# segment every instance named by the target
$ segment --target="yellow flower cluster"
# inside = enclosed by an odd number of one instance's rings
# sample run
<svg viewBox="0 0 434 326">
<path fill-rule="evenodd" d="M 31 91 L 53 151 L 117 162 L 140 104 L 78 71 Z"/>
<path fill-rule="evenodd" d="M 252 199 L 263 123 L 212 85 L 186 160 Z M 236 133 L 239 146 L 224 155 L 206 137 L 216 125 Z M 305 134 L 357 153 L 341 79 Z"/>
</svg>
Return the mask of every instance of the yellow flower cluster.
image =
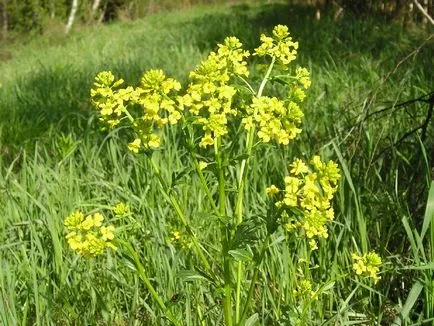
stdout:
<svg viewBox="0 0 434 326">
<path fill-rule="evenodd" d="M 283 227 L 289 231 L 300 230 L 306 237 L 312 250 L 317 249 L 317 242 L 315 238 L 328 238 L 326 223 L 334 219 L 334 212 L 331 206 L 331 201 L 337 189 L 337 182 L 340 177 L 339 170 L 336 163 L 330 161 L 327 163 L 322 162 L 319 156 L 314 156 L 310 162 L 311 168 L 301 160 L 297 159 L 289 166 L 291 175 L 284 177 L 285 187 L 282 191 L 273 185 L 267 188 L 266 192 L 271 195 L 281 192 L 283 194 L 283 198 L 275 203 L 276 206 L 284 209 L 282 216 Z"/>
<path fill-rule="evenodd" d="M 277 25 L 273 30 L 272 37 L 267 36 L 264 34 L 261 35 L 260 39 L 262 43 L 259 47 L 255 49 L 254 55 L 261 56 L 269 56 L 275 58 L 281 65 L 286 66 L 292 61 L 296 59 L 297 52 L 298 46 L 298 42 L 293 42 L 291 37 L 289 35 L 288 27 L 283 25 Z"/>
<path fill-rule="evenodd" d="M 192 81 L 187 90 L 187 94 L 178 98 L 179 105 L 181 109 L 187 108 L 190 113 L 195 117 L 195 122 L 203 127 L 204 134 L 199 145 L 202 147 L 213 145 L 216 137 L 222 136 L 228 134 L 228 117 L 237 115 L 237 110 L 232 107 L 233 98 L 236 93 L 236 89 L 228 84 L 233 75 L 248 76 L 247 62 L 244 59 L 249 56 L 249 52 L 242 49 L 242 43 L 235 37 L 229 37 L 225 39 L 223 44 L 219 44 L 217 52 L 211 52 L 209 56 L 193 71 L 189 74 Z"/>
<path fill-rule="evenodd" d="M 297 68 L 294 76 L 288 76 L 289 93 L 286 100 L 280 100 L 275 97 L 260 96 L 253 98 L 251 105 L 238 104 L 234 105 L 237 89 L 233 82 L 234 77 L 249 77 L 246 58 L 251 54 L 242 48 L 242 43 L 234 36 L 225 38 L 223 43 L 218 45 L 218 49 L 210 54 L 189 76 L 191 81 L 184 95 L 177 94 L 181 87 L 178 81 L 166 77 L 162 70 L 151 70 L 145 73 L 138 87 L 123 86 L 124 80 L 116 80 L 111 72 L 105 71 L 98 74 L 91 92 L 92 102 L 98 110 L 101 119 L 108 127 L 113 128 L 121 124 L 128 127 L 133 137 L 128 145 L 129 150 L 136 153 L 143 149 L 159 148 L 161 141 L 158 130 L 168 124 L 176 124 L 182 117 L 184 109 L 191 114 L 193 123 L 200 126 L 203 131 L 199 145 L 203 147 L 212 146 L 217 138 L 228 134 L 228 121 L 241 112 L 235 105 L 242 107 L 243 123 L 246 130 L 256 128 L 259 139 L 264 142 L 274 140 L 278 143 L 286 145 L 302 131 L 299 127 L 303 114 L 299 106 L 306 96 L 304 90 L 310 86 L 309 72 L 304 68 Z M 273 30 L 271 37 L 261 35 L 261 44 L 255 51 L 256 56 L 271 56 L 281 65 L 287 65 L 296 58 L 298 43 L 292 41 L 286 26 L 278 25 Z"/>
<path fill-rule="evenodd" d="M 368 253 L 361 256 L 357 254 L 352 254 L 352 258 L 354 262 L 353 268 L 357 275 L 360 275 L 372 278 L 376 284 L 380 278 L 378 275 L 380 266 L 382 262 L 381 257 L 377 253 L 373 252 Z"/>
<path fill-rule="evenodd" d="M 247 109 L 247 116 L 241 121 L 245 124 L 245 129 L 249 130 L 256 125 L 258 130 L 257 135 L 264 142 L 268 142 L 273 139 L 280 144 L 287 145 L 291 139 L 293 139 L 302 131 L 296 126 L 300 125 L 303 114 L 299 107 L 295 102 L 291 101 L 287 104 L 275 97 L 262 96 L 258 98 L 253 98 L 252 104 Z"/>
<path fill-rule="evenodd" d="M 308 280 L 301 280 L 297 285 L 296 291 L 295 289 L 293 292 L 294 296 L 296 297 L 300 297 L 305 298 L 314 299 L 317 297 L 316 292 L 312 290 L 312 285 L 310 281 Z"/>
<path fill-rule="evenodd" d="M 171 231 L 169 235 L 169 242 L 175 245 L 179 246 L 184 249 L 187 249 L 191 247 L 192 245 L 191 241 L 190 241 L 189 237 L 185 236 L 181 231 L 175 230 L 173 231 Z"/>
<path fill-rule="evenodd" d="M 179 82 L 171 78 L 167 78 L 162 70 L 150 70 L 142 77 L 140 86 L 135 88 L 130 86 L 117 89 L 125 82 L 121 79 L 116 81 L 111 72 L 101 72 L 96 76 L 94 86 L 91 91 L 92 101 L 99 111 L 100 119 L 112 128 L 118 125 L 124 120 L 133 131 L 134 135 L 134 140 L 127 146 L 130 150 L 136 153 L 143 148 L 156 148 L 160 146 L 161 141 L 160 136 L 156 133 L 156 129 L 160 129 L 168 123 L 175 124 L 181 119 L 182 115 L 175 102 L 168 96 L 171 92 L 180 90 L 181 86 Z"/>
<path fill-rule="evenodd" d="M 130 213 L 130 209 L 129 205 L 122 202 L 121 202 L 117 204 L 112 208 L 112 210 L 115 215 L 115 216 L 120 217 L 126 215 Z"/>
<path fill-rule="evenodd" d="M 309 88 L 311 85 L 310 75 L 309 71 L 306 68 L 298 67 L 297 66 L 295 79 L 299 82 L 301 86 L 305 89 Z M 300 100 L 302 101 L 304 98 Z"/>
<path fill-rule="evenodd" d="M 290 85 L 289 93 L 288 97 L 293 104 L 292 105 L 298 106 L 297 102 L 298 103 L 303 102 L 306 97 L 305 89 L 309 88 L 311 84 L 310 75 L 309 71 L 305 68 L 297 67 L 295 73 L 297 74 L 293 78 L 296 82 Z"/>
<path fill-rule="evenodd" d="M 104 249 L 109 248 L 116 250 L 116 248 L 111 241 L 114 237 L 114 226 L 104 226 L 103 223 L 104 218 L 102 214 L 96 213 L 85 217 L 83 213 L 79 211 L 76 211 L 68 216 L 65 220 L 64 223 L 69 232 L 66 236 L 69 246 L 81 256 L 88 257 L 99 255 L 103 253 Z"/>
</svg>

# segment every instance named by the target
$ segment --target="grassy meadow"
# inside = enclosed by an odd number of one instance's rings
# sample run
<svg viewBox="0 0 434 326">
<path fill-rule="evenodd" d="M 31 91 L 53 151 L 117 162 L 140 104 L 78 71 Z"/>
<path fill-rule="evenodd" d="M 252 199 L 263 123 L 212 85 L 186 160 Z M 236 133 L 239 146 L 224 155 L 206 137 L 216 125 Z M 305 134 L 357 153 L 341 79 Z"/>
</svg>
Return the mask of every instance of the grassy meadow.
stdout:
<svg viewBox="0 0 434 326">
<path fill-rule="evenodd" d="M 103 211 L 122 201 L 130 206 L 131 213 L 115 222 L 138 252 L 151 282 L 184 325 L 223 325 L 220 294 L 201 279 L 191 283 L 183 271 L 196 269 L 197 259 L 188 249 L 176 247 L 167 241 L 171 231 L 181 228 L 145 158 L 127 151 L 126 142 L 117 131 L 102 132 L 90 100 L 90 89 L 98 72 L 108 69 L 131 85 L 137 84 L 144 71 L 159 68 L 185 84 L 190 71 L 227 36 L 234 35 L 250 50 L 258 46 L 258 34 L 270 31 L 277 24 L 286 24 L 300 45 L 296 64 L 308 67 L 311 74 L 312 86 L 302 107 L 304 114 L 301 136 L 289 145 L 257 151 L 249 167 L 249 192 L 244 201 L 247 216 L 264 213 L 264 188 L 285 176 L 287 164 L 297 157 L 311 157 L 318 154 L 339 164 L 342 176 L 334 202 L 335 220 L 329 226 L 329 239 L 321 241 L 313 259 L 317 267 L 311 270 L 312 278 L 323 284 L 335 280 L 309 311 L 311 325 L 434 325 L 434 189 L 431 185 L 434 162 L 434 131 L 429 103 L 422 101 L 400 104 L 433 92 L 434 40 L 431 27 L 409 26 L 404 29 L 398 23 L 379 17 L 357 17 L 345 15 L 336 21 L 326 15 L 317 22 L 312 8 L 275 4 L 198 7 L 184 11 L 159 13 L 134 22 L 121 22 L 77 30 L 67 37 L 47 36 L 10 49 L 11 58 L 0 63 L 0 325 L 170 325 L 133 271 L 135 266 L 113 250 L 95 259 L 81 259 L 71 251 L 65 239 L 64 218 L 74 210 Z M 272 325 L 292 325 L 293 292 L 296 286 L 297 256 L 303 247 L 289 246 L 278 233 L 264 259 L 250 310 L 258 314 L 249 324 Z M 180 131 L 166 131 L 164 146 L 153 155 L 165 178 L 174 180 L 177 197 L 207 252 L 218 253 L 218 230 L 209 227 L 209 203 L 197 177 L 184 176 L 186 162 Z M 351 253 L 374 250 L 382 257 L 381 280 L 375 285 L 362 283 L 355 277 L 341 277 L 352 273 Z M 253 71 L 253 79 L 260 83 L 261 72 Z"/>
</svg>

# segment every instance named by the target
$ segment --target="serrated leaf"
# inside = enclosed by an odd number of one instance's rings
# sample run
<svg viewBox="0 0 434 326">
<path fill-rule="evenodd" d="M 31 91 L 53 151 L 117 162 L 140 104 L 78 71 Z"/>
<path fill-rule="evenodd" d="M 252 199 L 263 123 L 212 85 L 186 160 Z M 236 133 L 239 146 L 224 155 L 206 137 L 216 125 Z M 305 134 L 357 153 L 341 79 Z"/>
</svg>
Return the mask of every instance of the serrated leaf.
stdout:
<svg viewBox="0 0 434 326">
<path fill-rule="evenodd" d="M 228 253 L 237 261 L 251 261 L 253 257 L 253 254 L 249 246 L 248 249 L 243 249 L 229 250 Z"/>
<path fill-rule="evenodd" d="M 232 250 L 241 249 L 245 249 L 249 245 L 253 245 L 258 238 L 258 230 L 261 225 L 261 221 L 257 216 L 256 219 L 253 217 L 248 220 L 243 221 L 240 225 L 237 226 L 234 236 L 232 240 L 231 248 Z"/>
</svg>

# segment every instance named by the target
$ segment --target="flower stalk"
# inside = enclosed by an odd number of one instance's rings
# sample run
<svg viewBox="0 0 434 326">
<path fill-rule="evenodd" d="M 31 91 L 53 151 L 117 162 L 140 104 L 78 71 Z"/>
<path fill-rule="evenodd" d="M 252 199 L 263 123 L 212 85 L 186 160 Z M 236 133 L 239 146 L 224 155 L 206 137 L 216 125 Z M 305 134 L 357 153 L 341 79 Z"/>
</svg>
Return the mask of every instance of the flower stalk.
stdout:
<svg viewBox="0 0 434 326">
<path fill-rule="evenodd" d="M 170 203 L 174 209 L 179 219 L 183 225 L 186 229 L 192 241 L 194 249 L 200 260 L 207 271 L 212 273 L 211 266 L 202 249 L 200 245 L 194 232 L 187 221 L 186 217 L 182 211 L 178 202 L 176 198 L 162 176 L 157 164 L 151 156 L 149 160 L 153 169 L 153 170 L 159 181 L 164 193 L 169 200 Z"/>
<path fill-rule="evenodd" d="M 240 172 L 236 202 L 235 217 L 236 215 L 236 225 L 242 224 L 243 218 L 243 200 L 245 191 L 246 183 L 246 175 L 247 173 L 253 146 L 256 129 L 254 125 L 249 131 L 246 140 L 246 146 L 247 157 L 243 159 L 241 163 Z M 243 266 L 243 262 L 239 261 L 237 264 L 236 293 L 235 320 L 238 324 L 240 317 L 241 289 L 242 281 L 244 277 Z M 275 58 L 273 57 L 271 62 L 261 83 L 256 96 L 257 98 L 261 97 L 267 82 L 268 81 L 275 63 Z M 258 114 L 257 113 L 258 108 L 255 108 L 254 115 Z"/>
</svg>

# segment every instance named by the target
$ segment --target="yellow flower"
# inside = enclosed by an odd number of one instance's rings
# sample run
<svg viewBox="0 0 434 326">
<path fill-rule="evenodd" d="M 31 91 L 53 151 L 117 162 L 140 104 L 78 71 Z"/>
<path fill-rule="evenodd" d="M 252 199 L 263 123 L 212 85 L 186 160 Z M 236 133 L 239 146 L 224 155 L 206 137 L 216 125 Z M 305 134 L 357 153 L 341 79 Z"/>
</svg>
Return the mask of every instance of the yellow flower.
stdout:
<svg viewBox="0 0 434 326">
<path fill-rule="evenodd" d="M 187 249 L 185 248 L 190 248 L 192 244 L 188 237 L 185 236 L 181 231 L 177 230 L 174 230 L 169 233 L 169 242 L 181 247 L 182 248 Z"/>
<path fill-rule="evenodd" d="M 266 194 L 272 196 L 278 193 L 279 191 L 279 190 L 275 185 L 271 185 L 271 186 L 266 188 Z"/>
<path fill-rule="evenodd" d="M 66 238 L 71 249 L 75 251 L 80 255 L 86 257 L 91 257 L 97 255 L 102 254 L 105 248 L 110 248 L 116 250 L 116 248 L 110 241 L 114 239 L 114 226 L 103 226 L 102 223 L 104 219 L 103 215 L 99 213 L 89 215 L 84 218 L 84 214 L 80 211 L 76 211 L 66 218 L 64 223 L 68 231 Z"/>
<path fill-rule="evenodd" d="M 149 137 L 148 146 L 151 148 L 158 148 L 160 145 L 161 140 L 160 137 L 154 134 L 151 134 Z"/>
<path fill-rule="evenodd" d="M 121 216 L 125 215 L 129 213 L 130 209 L 129 205 L 122 202 L 121 202 L 117 204 L 112 208 L 113 211 L 116 216 Z"/>
<path fill-rule="evenodd" d="M 114 226 L 110 225 L 111 226 L 103 226 L 100 228 L 101 234 L 101 238 L 105 241 L 109 240 L 113 240 L 114 236 Z"/>
<path fill-rule="evenodd" d="M 92 101 L 99 113 L 99 119 L 105 123 L 108 127 L 113 128 L 121 124 L 131 129 L 137 138 L 127 146 L 133 153 L 138 153 L 142 146 L 149 148 L 155 148 L 159 147 L 161 142 L 160 138 L 156 133 L 157 130 L 162 128 L 169 123 L 173 125 L 177 123 L 182 117 L 181 110 L 184 108 L 176 106 L 176 101 L 170 98 L 172 92 L 178 91 L 181 87 L 179 82 L 171 78 L 167 78 L 162 70 L 150 70 L 145 72 L 141 80 L 141 85 L 137 87 L 128 86 L 124 88 L 117 89 L 123 82 L 123 80 L 116 81 L 111 72 L 102 72 L 96 76 L 94 86 L 91 91 Z M 137 109 L 140 105 L 141 109 Z"/>
<path fill-rule="evenodd" d="M 267 55 L 271 57 L 276 58 L 281 65 L 286 66 L 292 61 L 296 59 L 297 52 L 298 46 L 298 42 L 293 42 L 291 37 L 289 36 L 288 27 L 281 25 L 277 25 L 273 30 L 273 37 L 269 37 L 263 34 L 261 35 L 260 39 L 262 43 L 259 47 L 255 49 L 254 55 L 263 56 Z"/>
<path fill-rule="evenodd" d="M 199 161 L 199 169 L 201 170 L 205 169 L 208 165 L 209 164 L 203 161 Z"/>
<path fill-rule="evenodd" d="M 290 173 L 291 173 L 297 176 L 298 175 L 303 173 L 307 173 L 309 171 L 307 166 L 302 160 L 298 159 L 297 159 L 291 164 L 290 165 L 291 168 Z"/>
<path fill-rule="evenodd" d="M 218 44 L 218 51 L 209 53 L 211 54 L 194 70 L 189 74 L 192 81 L 188 87 L 186 95 L 178 98 L 179 105 L 188 110 L 190 114 L 194 116 L 194 123 L 200 125 L 204 133 L 199 145 L 201 147 L 213 146 L 215 137 L 223 136 L 228 133 L 228 117 L 238 115 L 238 110 L 232 106 L 232 101 L 238 90 L 228 84 L 233 76 L 248 76 L 247 62 L 244 60 L 249 55 L 248 51 L 243 50 L 241 42 L 235 37 L 227 37 L 222 44 Z"/>
<path fill-rule="evenodd" d="M 315 250 L 318 249 L 317 241 L 313 239 L 310 239 L 309 241 L 309 245 L 311 250 Z"/>
<path fill-rule="evenodd" d="M 138 138 L 137 137 L 134 141 L 128 144 L 128 149 L 134 153 L 138 153 L 140 149 L 141 145 L 141 140 Z"/>
<path fill-rule="evenodd" d="M 294 296 L 299 297 L 305 297 L 309 299 L 312 299 L 316 297 L 316 292 L 312 290 L 312 283 L 308 280 L 301 280 L 297 285 L 297 286 L 296 290 L 293 291 Z"/>
<path fill-rule="evenodd" d="M 298 67 L 296 70 L 296 78 L 305 89 L 309 88 L 311 84 L 310 75 L 309 71 L 305 68 Z"/>
<path fill-rule="evenodd" d="M 84 219 L 84 214 L 80 211 L 76 211 L 72 213 L 65 219 L 64 224 L 67 228 L 72 229 L 79 228 Z"/>
<path fill-rule="evenodd" d="M 85 230 L 89 230 L 94 226 L 94 220 L 92 216 L 90 215 L 85 218 L 85 219 L 81 224 L 81 229 Z"/>
<path fill-rule="evenodd" d="M 295 217 L 288 218 L 286 210 L 283 211 L 281 218 L 282 226 L 289 232 L 298 232 L 299 235 L 303 235 L 308 241 L 311 250 L 315 250 L 319 247 L 317 239 L 328 237 L 327 224 L 334 219 L 334 212 L 330 202 L 333 198 L 334 193 L 337 191 L 337 182 L 340 176 L 338 167 L 334 162 L 330 161 L 326 163 L 321 161 L 320 156 L 314 156 L 310 162 L 310 168 L 306 163 L 299 159 L 290 164 L 290 175 L 284 177 L 284 181 L 285 187 L 282 192 L 282 198 L 275 202 L 276 207 L 281 208 L 287 208 Z"/>
<path fill-rule="evenodd" d="M 172 231 L 171 230 L 169 239 L 173 242 L 177 241 L 181 239 L 181 233 L 179 231 L 175 230 L 176 231 Z"/>
<path fill-rule="evenodd" d="M 95 213 L 93 216 L 93 225 L 96 227 L 101 227 L 102 223 L 102 222 L 104 219 L 103 215 L 99 213 Z"/>
<path fill-rule="evenodd" d="M 372 278 L 375 284 L 379 281 L 380 277 L 378 276 L 379 270 L 380 265 L 381 266 L 382 262 L 381 257 L 377 253 L 373 252 L 368 253 L 363 255 L 359 255 L 354 253 L 352 254 L 352 258 L 354 262 L 353 265 L 353 269 L 357 275 L 363 276 L 367 277 Z"/>
<path fill-rule="evenodd" d="M 272 98 L 265 96 L 258 98 L 253 98 L 252 103 L 246 110 L 247 116 L 242 121 L 246 130 L 250 130 L 255 123 L 256 123 L 258 130 L 257 134 L 261 141 L 266 143 L 273 139 L 280 144 L 287 145 L 291 139 L 294 139 L 302 130 L 296 127 L 301 121 L 299 111 L 293 110 L 291 106 L 286 107 L 283 101 L 281 101 L 275 97 Z"/>
<path fill-rule="evenodd" d="M 214 144 L 214 140 L 209 133 L 207 134 L 205 134 L 205 135 L 202 139 L 199 145 L 200 147 L 204 147 L 209 146 Z"/>
</svg>

